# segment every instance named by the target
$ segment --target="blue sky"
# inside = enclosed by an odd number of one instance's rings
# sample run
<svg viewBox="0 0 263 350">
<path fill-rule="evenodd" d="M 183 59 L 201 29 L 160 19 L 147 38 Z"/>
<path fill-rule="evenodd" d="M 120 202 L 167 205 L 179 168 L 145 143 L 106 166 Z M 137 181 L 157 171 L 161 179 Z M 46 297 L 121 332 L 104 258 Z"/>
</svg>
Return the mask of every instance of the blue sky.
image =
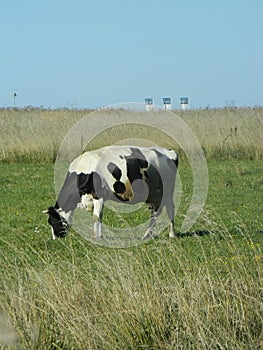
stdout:
<svg viewBox="0 0 263 350">
<path fill-rule="evenodd" d="M 16 104 L 20 107 L 31 105 L 55 108 L 59 107 L 94 108 L 121 102 L 143 102 L 145 97 L 152 97 L 155 103 L 160 105 L 164 96 L 172 97 L 174 107 L 179 107 L 179 97 L 189 96 L 192 107 L 224 107 L 228 101 L 234 101 L 237 106 L 263 105 L 263 0 L 188 1 L 166 0 L 158 1 L 138 0 L 128 1 L 113 0 L 109 1 L 59 0 L 13 0 L 0 3 L 0 36 L 1 40 L 0 63 L 0 107 L 12 106 L 12 93 L 17 92 Z"/>
</svg>

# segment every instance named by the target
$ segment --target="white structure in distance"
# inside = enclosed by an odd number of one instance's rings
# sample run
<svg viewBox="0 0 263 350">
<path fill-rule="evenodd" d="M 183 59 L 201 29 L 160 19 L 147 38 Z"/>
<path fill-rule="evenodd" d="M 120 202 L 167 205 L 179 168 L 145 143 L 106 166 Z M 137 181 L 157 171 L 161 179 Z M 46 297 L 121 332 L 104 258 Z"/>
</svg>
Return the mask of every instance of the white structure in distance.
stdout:
<svg viewBox="0 0 263 350">
<path fill-rule="evenodd" d="M 171 99 L 170 97 L 166 97 L 164 98 L 163 99 L 163 109 L 166 110 L 171 110 L 172 108 L 172 104 Z"/>
<path fill-rule="evenodd" d="M 187 97 L 181 97 L 180 99 L 181 109 L 184 110 L 188 109 L 189 107 L 189 98 Z"/>
<path fill-rule="evenodd" d="M 190 99 L 187 97 L 181 97 L 180 100 L 180 105 L 182 110 L 186 110 L 190 108 Z M 163 100 L 163 109 L 166 110 L 172 110 L 172 98 L 170 97 L 164 97 Z M 146 98 L 145 99 L 145 110 L 147 111 L 151 111 L 154 109 L 154 105 L 153 98 L 148 98 L 150 97 Z"/>
<path fill-rule="evenodd" d="M 151 98 L 145 98 L 145 110 L 148 111 L 152 111 L 153 109 L 153 99 Z"/>
</svg>

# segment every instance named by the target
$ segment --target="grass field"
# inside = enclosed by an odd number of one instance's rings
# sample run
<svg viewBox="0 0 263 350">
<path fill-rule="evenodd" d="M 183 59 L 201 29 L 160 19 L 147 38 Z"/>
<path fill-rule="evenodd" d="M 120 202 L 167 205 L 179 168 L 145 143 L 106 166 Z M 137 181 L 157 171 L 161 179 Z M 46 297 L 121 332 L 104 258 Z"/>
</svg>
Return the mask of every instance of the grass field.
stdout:
<svg viewBox="0 0 263 350">
<path fill-rule="evenodd" d="M 81 119 L 89 116 L 92 111 L 88 110 L 47 110 L 26 108 L 21 110 L 5 109 L 0 109 L 0 138 L 1 142 L 0 161 L 5 162 L 53 162 L 63 139 L 68 131 Z M 204 150 L 207 159 L 263 159 L 263 140 L 262 136 L 263 124 L 263 107 L 243 108 L 202 110 L 174 111 L 168 113 L 174 113 L 184 120 L 192 129 Z M 150 138 L 154 142 L 169 147 L 177 147 L 173 140 L 166 138 L 158 133 L 139 127 L 127 125 L 117 127 L 94 138 L 88 148 L 96 148 L 114 143 L 123 139 L 133 137 Z M 108 110 L 109 115 L 115 113 L 118 121 L 118 111 Z M 133 112 L 120 111 L 120 115 L 128 115 Z M 139 113 L 143 121 L 145 112 Z M 176 122 L 171 128 L 177 128 Z M 162 117 L 165 119 L 165 112 Z"/>
<path fill-rule="evenodd" d="M 176 240 L 169 240 L 165 231 L 149 243 L 126 249 L 111 249 L 94 245 L 84 239 L 73 230 L 65 239 L 53 241 L 47 219 L 40 211 L 55 203 L 53 183 L 54 166 L 48 156 L 48 150 L 51 143 L 43 138 L 37 151 L 37 144 L 34 140 L 24 148 L 13 148 L 19 130 L 9 130 L 10 139 L 2 140 L 2 162 L 0 166 L 0 193 L 2 200 L 0 204 L 0 242 L 1 254 L 0 275 L 0 349 L 170 349 L 261 349 L 263 345 L 263 238 L 262 215 L 263 172 L 262 151 L 259 136 L 248 139 L 248 130 L 241 131 L 238 117 L 235 121 L 232 114 L 233 122 L 227 125 L 218 123 L 217 130 L 232 128 L 232 136 L 228 136 L 228 147 L 217 142 L 213 146 L 211 142 L 225 132 L 215 132 L 207 148 L 209 177 L 209 189 L 206 206 L 196 225 L 187 234 L 180 234 Z M 192 190 L 192 176 L 187 160 L 180 161 L 180 176 L 182 183 L 182 198 L 175 222 L 176 229 L 179 230 L 191 198 Z M 252 121 L 249 128 L 260 134 L 260 118 L 262 111 L 249 109 L 248 113 L 255 113 L 257 128 Z M 207 126 L 207 135 L 214 130 L 207 111 L 203 111 L 206 121 L 199 122 L 202 127 Z M 35 128 L 31 123 L 31 129 L 38 135 L 45 135 L 45 130 Z M 19 110 L 17 116 L 7 125 L 18 123 Z M 25 128 L 19 131 L 22 137 L 29 131 Z M 184 117 L 193 120 L 190 110 Z M 62 125 L 61 138 L 68 126 Z M 54 156 L 58 144 L 53 144 L 52 151 Z M 239 129 L 239 136 L 235 134 L 235 123 Z M 49 117 L 54 124 L 50 110 L 45 118 Z M 202 116 L 200 111 L 196 111 L 195 118 Z M 113 220 L 106 213 L 105 220 Z M 204 137 L 202 144 L 209 141 Z M 110 224 L 120 225 L 117 221 Z M 234 111 L 238 116 L 242 112 Z"/>
</svg>

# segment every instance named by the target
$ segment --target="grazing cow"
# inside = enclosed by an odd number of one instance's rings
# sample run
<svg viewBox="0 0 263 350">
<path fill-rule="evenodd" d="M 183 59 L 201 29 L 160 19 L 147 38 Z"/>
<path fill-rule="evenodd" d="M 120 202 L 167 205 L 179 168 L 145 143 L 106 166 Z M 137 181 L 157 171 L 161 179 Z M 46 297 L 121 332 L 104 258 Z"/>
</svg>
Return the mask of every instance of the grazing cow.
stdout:
<svg viewBox="0 0 263 350">
<path fill-rule="evenodd" d="M 173 197 L 177 167 L 178 167 L 178 157 L 176 152 L 172 150 L 159 147 L 152 147 L 148 148 L 129 146 L 110 146 L 82 154 L 71 163 L 64 183 L 54 207 L 49 207 L 44 213 L 49 214 L 48 222 L 52 228 L 52 234 L 53 238 L 65 236 L 71 227 L 73 213 L 76 207 L 81 207 L 90 210 L 93 206 L 94 234 L 95 238 L 102 238 L 102 214 L 104 201 L 109 199 L 129 204 L 141 202 L 146 202 L 151 210 L 151 217 L 148 228 L 142 238 L 145 239 L 151 236 L 157 219 L 163 208 L 166 207 L 168 216 L 170 221 L 170 228 L 169 237 L 175 237 L 174 226 L 174 208 Z"/>
</svg>

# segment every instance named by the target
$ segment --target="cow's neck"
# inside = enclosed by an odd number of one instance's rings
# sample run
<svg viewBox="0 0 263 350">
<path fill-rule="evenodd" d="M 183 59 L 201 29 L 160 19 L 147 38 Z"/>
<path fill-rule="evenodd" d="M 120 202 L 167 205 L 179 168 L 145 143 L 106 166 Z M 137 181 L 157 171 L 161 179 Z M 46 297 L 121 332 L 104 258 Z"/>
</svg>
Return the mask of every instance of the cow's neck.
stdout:
<svg viewBox="0 0 263 350">
<path fill-rule="evenodd" d="M 77 176 L 76 172 L 68 172 L 63 186 L 58 196 L 56 205 L 56 209 L 61 209 L 61 211 L 65 213 L 63 216 L 66 220 L 68 216 L 68 213 L 72 213 L 77 206 L 78 203 L 80 203 L 81 199 L 77 185 Z"/>
<path fill-rule="evenodd" d="M 73 224 L 72 223 L 72 211 L 66 212 L 62 210 L 60 213 L 61 216 L 66 220 L 69 225 Z"/>
<path fill-rule="evenodd" d="M 66 212 L 66 211 L 62 209 L 64 208 L 59 207 L 58 202 L 57 202 L 55 206 L 56 209 L 60 216 L 63 217 L 70 226 L 72 225 L 73 217 L 72 218 L 73 210 L 70 210 Z"/>
</svg>

